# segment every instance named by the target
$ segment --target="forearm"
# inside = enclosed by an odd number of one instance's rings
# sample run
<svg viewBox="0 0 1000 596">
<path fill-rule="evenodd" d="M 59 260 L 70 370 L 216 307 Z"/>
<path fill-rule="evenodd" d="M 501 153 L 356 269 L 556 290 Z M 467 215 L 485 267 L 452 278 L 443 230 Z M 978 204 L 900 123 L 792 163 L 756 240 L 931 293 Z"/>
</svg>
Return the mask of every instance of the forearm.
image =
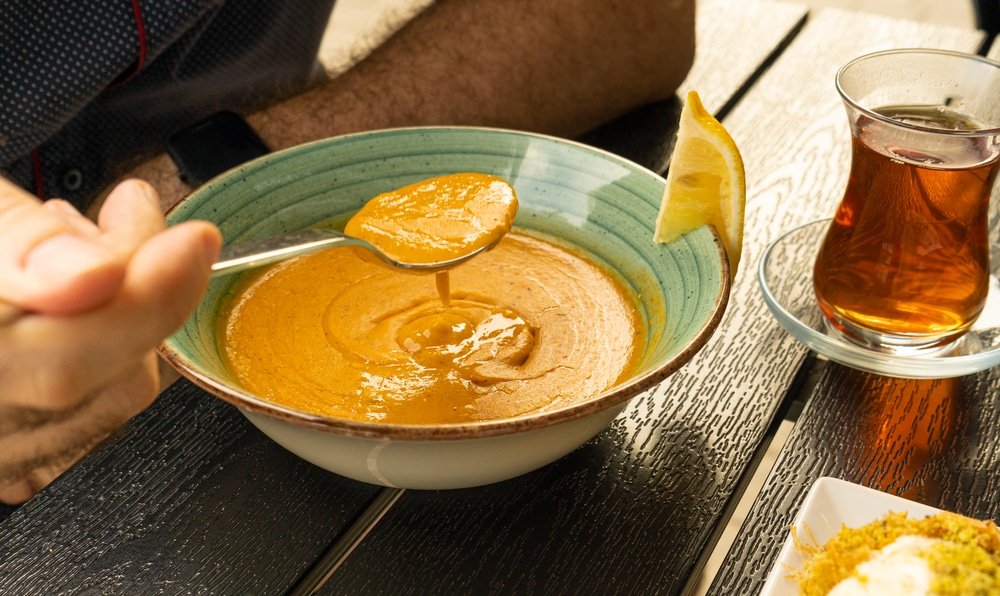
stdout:
<svg viewBox="0 0 1000 596">
<path fill-rule="evenodd" d="M 693 57 L 693 8 L 689 2 L 677 0 L 566 0 L 539 2 L 535 0 L 456 0 L 439 2 L 425 11 L 354 68 L 326 84 L 252 117 L 252 122 L 277 149 L 329 135 L 376 128 L 425 124 L 463 124 L 507 127 L 574 136 L 630 108 L 671 95 L 685 76 Z"/>
<path fill-rule="evenodd" d="M 633 107 L 671 96 L 686 74 L 694 54 L 692 1 L 679 0 L 443 0 L 428 8 L 352 69 L 302 94 L 249 117 L 250 122 L 273 150 L 338 134 L 388 127 L 435 124 L 495 126 L 574 136 Z M 162 193 L 166 207 L 187 193 L 168 158 L 159 157 L 132 174 L 148 178 Z"/>
</svg>

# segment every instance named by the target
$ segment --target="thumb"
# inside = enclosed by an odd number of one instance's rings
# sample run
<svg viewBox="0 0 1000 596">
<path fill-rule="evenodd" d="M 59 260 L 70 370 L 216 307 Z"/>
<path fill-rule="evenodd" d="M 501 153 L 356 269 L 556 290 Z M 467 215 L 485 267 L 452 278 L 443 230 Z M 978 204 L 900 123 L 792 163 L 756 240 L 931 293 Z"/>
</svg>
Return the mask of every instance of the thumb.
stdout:
<svg viewBox="0 0 1000 596">
<path fill-rule="evenodd" d="M 51 314 L 65 314 L 89 310 L 110 300 L 120 288 L 124 278 L 127 255 L 122 254 L 102 238 L 98 229 L 80 225 L 78 213 L 67 213 L 67 209 L 45 209 L 41 202 L 0 176 L 0 300 L 23 310 Z"/>
</svg>

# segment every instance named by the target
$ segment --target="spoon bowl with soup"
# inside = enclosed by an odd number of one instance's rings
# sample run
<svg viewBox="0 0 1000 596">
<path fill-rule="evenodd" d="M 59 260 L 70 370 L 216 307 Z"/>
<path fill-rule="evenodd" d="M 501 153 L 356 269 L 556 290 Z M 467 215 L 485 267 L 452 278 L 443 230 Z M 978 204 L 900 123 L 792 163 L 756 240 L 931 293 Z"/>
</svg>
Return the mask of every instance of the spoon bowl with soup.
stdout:
<svg viewBox="0 0 1000 596">
<path fill-rule="evenodd" d="M 338 137 L 286 150 L 246 164 L 198 189 L 167 216 L 171 222 L 197 218 L 215 221 L 230 244 L 315 228 L 331 227 L 368 240 L 399 261 L 438 262 L 480 246 L 494 246 L 441 275 L 414 274 L 385 266 L 364 249 L 346 248 L 317 252 L 244 273 L 214 279 L 201 304 L 182 329 L 164 344 L 160 353 L 192 381 L 235 406 L 256 426 L 290 451 L 337 474 L 384 486 L 432 489 L 468 487 L 503 480 L 535 469 L 568 453 L 602 430 L 635 396 L 664 382 L 702 347 L 717 326 L 729 297 L 728 259 L 713 228 L 700 228 L 667 245 L 653 243 L 653 229 L 664 186 L 663 178 L 615 155 L 565 140 L 519 132 L 477 128 L 432 127 L 380 131 Z"/>
<path fill-rule="evenodd" d="M 514 190 L 501 178 L 472 173 L 464 173 L 438 177 L 382 194 L 369 201 L 347 224 L 346 233 L 333 229 L 307 229 L 278 236 L 227 245 L 212 268 L 213 276 L 230 274 L 331 248 L 353 246 L 363 248 L 385 263 L 401 269 L 440 272 L 451 268 L 494 246 L 511 227 L 518 206 Z"/>
</svg>

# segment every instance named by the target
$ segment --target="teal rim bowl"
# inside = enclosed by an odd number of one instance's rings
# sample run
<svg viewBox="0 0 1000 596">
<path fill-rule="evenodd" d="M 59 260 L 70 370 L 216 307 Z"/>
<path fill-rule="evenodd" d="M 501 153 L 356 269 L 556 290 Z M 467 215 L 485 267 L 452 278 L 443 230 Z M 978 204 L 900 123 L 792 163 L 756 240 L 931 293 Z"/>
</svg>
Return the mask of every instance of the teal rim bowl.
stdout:
<svg viewBox="0 0 1000 596">
<path fill-rule="evenodd" d="M 520 205 L 515 227 L 536 231 L 583 250 L 617 277 L 638 297 L 640 314 L 646 327 L 646 345 L 633 374 L 601 394 L 557 409 L 492 421 L 433 425 L 378 424 L 320 416 L 268 402 L 241 389 L 225 364 L 216 333 L 222 305 L 238 275 L 214 279 L 198 307 L 181 328 L 161 346 L 160 353 L 195 384 L 238 407 L 298 425 L 350 435 L 407 439 L 458 439 L 506 434 L 576 419 L 621 404 L 666 379 L 700 350 L 718 325 L 729 299 L 730 275 L 727 256 L 715 229 L 707 225 L 666 245 L 651 241 L 665 182 L 661 176 L 623 158 L 586 145 L 549 136 L 496 129 L 465 127 L 419 127 L 374 131 L 331 138 L 273 153 L 238 167 L 204 184 L 168 213 L 169 224 L 195 219 L 208 220 L 218 225 L 227 243 L 279 234 L 331 221 L 344 221 L 372 196 L 430 177 L 455 172 L 483 172 L 503 177 L 515 187 Z"/>
</svg>

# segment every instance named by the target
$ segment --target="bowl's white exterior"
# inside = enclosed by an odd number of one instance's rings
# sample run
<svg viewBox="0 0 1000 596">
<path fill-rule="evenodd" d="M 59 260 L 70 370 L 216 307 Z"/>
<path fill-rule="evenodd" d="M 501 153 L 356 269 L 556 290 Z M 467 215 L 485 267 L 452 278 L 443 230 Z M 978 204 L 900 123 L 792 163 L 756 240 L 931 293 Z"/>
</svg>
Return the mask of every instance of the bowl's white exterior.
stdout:
<svg viewBox="0 0 1000 596">
<path fill-rule="evenodd" d="M 416 489 L 452 489 L 484 485 L 512 478 L 539 468 L 567 454 L 593 437 L 609 424 L 625 407 L 624 403 L 617 406 L 557 424 L 510 434 L 453 440 L 420 440 L 380 439 L 340 434 L 298 425 L 241 408 L 241 412 L 258 428 L 272 439 L 296 455 L 326 470 L 360 481 L 383 486 Z"/>
</svg>

